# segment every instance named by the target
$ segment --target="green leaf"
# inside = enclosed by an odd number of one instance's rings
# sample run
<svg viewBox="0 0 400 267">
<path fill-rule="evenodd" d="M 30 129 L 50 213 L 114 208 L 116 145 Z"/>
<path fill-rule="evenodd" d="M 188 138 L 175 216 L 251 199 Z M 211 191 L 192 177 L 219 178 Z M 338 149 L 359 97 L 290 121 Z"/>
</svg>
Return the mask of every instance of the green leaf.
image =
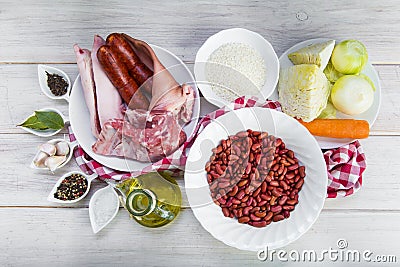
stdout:
<svg viewBox="0 0 400 267">
<path fill-rule="evenodd" d="M 33 129 L 38 130 L 45 130 L 49 128 L 50 127 L 48 127 L 40 121 L 39 121 L 37 116 L 33 115 L 34 116 L 29 117 L 26 121 L 16 126 L 22 126 L 24 127 Z"/>
<path fill-rule="evenodd" d="M 50 111 L 35 111 L 35 115 L 37 116 L 38 120 L 49 128 L 51 129 L 58 130 L 64 128 L 64 123 L 63 119 L 58 113 Z"/>
</svg>

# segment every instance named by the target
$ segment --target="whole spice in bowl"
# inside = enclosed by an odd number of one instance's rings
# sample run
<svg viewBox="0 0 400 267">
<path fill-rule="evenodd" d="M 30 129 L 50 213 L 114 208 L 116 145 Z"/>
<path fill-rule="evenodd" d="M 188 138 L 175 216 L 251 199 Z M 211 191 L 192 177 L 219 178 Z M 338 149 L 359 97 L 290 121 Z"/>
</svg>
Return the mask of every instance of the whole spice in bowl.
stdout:
<svg viewBox="0 0 400 267">
<path fill-rule="evenodd" d="M 55 193 L 54 194 L 54 198 L 56 198 L 62 200 L 74 200 L 82 196 L 87 191 L 88 187 L 88 182 L 85 176 L 82 175 L 77 173 L 74 173 L 64 178 L 58 187 Z"/>
<path fill-rule="evenodd" d="M 36 111 L 23 122 L 17 126 L 21 127 L 24 130 L 35 135 L 43 137 L 53 136 L 59 132 L 63 129 L 65 124 L 69 119 L 62 114 L 58 109 L 52 108 L 44 108 Z"/>
<path fill-rule="evenodd" d="M 87 175 L 81 172 L 77 171 L 73 171 L 65 174 L 57 181 L 53 188 L 48 196 L 47 200 L 53 202 L 57 203 L 70 204 L 77 202 L 84 198 L 88 193 L 90 189 L 91 183 L 94 179 L 98 177 L 98 173 L 94 173 L 91 175 Z"/>
<path fill-rule="evenodd" d="M 73 149 L 78 145 L 78 141 L 72 142 L 68 142 L 62 139 L 53 139 L 44 143 L 39 146 L 39 150 L 33 159 L 31 164 L 31 168 L 36 169 L 47 169 L 51 171 L 54 171 L 64 166 L 71 160 L 73 153 Z"/>
<path fill-rule="evenodd" d="M 51 92 L 52 93 L 56 96 L 62 96 L 66 94 L 67 93 L 69 84 L 68 83 L 62 76 L 55 73 L 50 73 L 46 71 L 45 72 L 47 76 L 47 84 Z"/>
<path fill-rule="evenodd" d="M 57 68 L 50 66 L 39 64 L 38 67 L 38 78 L 40 87 L 42 91 L 45 95 L 51 99 L 64 99 L 69 102 L 69 96 L 71 88 L 71 82 L 67 74 L 63 71 Z"/>
</svg>

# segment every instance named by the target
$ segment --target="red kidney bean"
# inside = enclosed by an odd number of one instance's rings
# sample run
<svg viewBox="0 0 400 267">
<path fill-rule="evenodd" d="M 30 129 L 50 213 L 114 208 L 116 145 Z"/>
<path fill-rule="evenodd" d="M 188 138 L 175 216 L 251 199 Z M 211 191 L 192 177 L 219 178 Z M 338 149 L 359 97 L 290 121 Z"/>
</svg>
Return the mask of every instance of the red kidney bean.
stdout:
<svg viewBox="0 0 400 267">
<path fill-rule="evenodd" d="M 268 203 L 268 201 L 267 200 L 263 200 L 257 203 L 259 207 L 261 207 Z"/>
<path fill-rule="evenodd" d="M 259 228 L 264 227 L 268 224 L 267 223 L 266 221 L 254 221 L 252 224 L 252 226 L 257 227 Z"/>
<path fill-rule="evenodd" d="M 250 211 L 252 208 L 251 206 L 248 206 L 243 209 L 243 213 L 244 215 L 248 215 Z"/>
<path fill-rule="evenodd" d="M 290 205 L 284 205 L 282 208 L 287 211 L 289 211 L 294 210 L 294 206 Z"/>
<path fill-rule="evenodd" d="M 214 202 L 221 207 L 224 216 L 237 219 L 241 223 L 246 223 L 255 227 L 264 227 L 272 222 L 279 221 L 289 217 L 290 213 L 298 202 L 298 194 L 304 183 L 305 174 L 305 167 L 300 165 L 293 151 L 286 147 L 285 143 L 280 139 L 263 132 L 249 130 L 238 133 L 221 142 L 218 146 L 212 149 L 212 154 L 205 167 L 212 197 Z"/>
<path fill-rule="evenodd" d="M 282 196 L 280 200 L 279 199 L 278 204 L 282 206 L 283 205 L 285 204 L 288 198 L 287 196 Z"/>
<path fill-rule="evenodd" d="M 266 200 L 264 201 L 268 201 L 272 198 L 271 197 L 270 195 L 262 194 L 261 195 L 261 199 Z"/>
<path fill-rule="evenodd" d="M 257 215 L 251 214 L 250 215 L 250 219 L 253 221 L 260 221 L 261 219 L 262 218 L 255 216 Z"/>
<path fill-rule="evenodd" d="M 239 218 L 238 221 L 240 223 L 248 223 L 250 221 L 250 217 L 246 216 L 243 216 Z"/>
<path fill-rule="evenodd" d="M 222 211 L 225 217 L 229 217 L 230 213 L 229 209 L 225 207 L 221 209 L 223 210 Z"/>
<path fill-rule="evenodd" d="M 279 186 L 279 182 L 274 180 L 270 182 L 269 185 L 275 187 Z"/>
<path fill-rule="evenodd" d="M 277 213 L 281 211 L 282 210 L 282 206 L 272 206 L 271 209 L 272 212 Z"/>
<path fill-rule="evenodd" d="M 271 220 L 273 216 L 273 212 L 271 211 L 269 211 L 264 218 L 265 221 L 267 221 Z"/>
</svg>

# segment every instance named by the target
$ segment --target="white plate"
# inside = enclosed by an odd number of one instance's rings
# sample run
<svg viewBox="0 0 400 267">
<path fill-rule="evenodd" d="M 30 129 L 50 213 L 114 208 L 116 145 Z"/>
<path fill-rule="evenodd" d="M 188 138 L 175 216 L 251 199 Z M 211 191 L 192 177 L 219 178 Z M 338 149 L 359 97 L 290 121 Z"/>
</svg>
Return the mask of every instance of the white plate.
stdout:
<svg viewBox="0 0 400 267">
<path fill-rule="evenodd" d="M 192 147 L 187 161 L 185 173 L 185 189 L 191 207 L 196 217 L 204 228 L 217 239 L 230 246 L 245 250 L 256 251 L 267 247 L 272 249 L 284 246 L 294 241 L 307 231 L 317 219 L 324 204 L 328 178 L 325 164 L 322 153 L 314 137 L 300 124 L 296 120 L 281 112 L 263 108 L 243 108 L 226 114 L 218 118 L 207 126 L 197 138 Z M 246 224 L 239 224 L 236 219 L 224 217 L 220 208 L 212 201 L 204 167 L 211 155 L 211 149 L 219 144 L 220 140 L 245 129 L 264 131 L 281 138 L 289 149 L 293 150 L 302 165 L 306 166 L 306 175 L 304 184 L 299 194 L 299 202 L 289 218 L 279 222 L 275 222 L 263 228 L 255 228 Z"/>
<path fill-rule="evenodd" d="M 97 154 L 92 151 L 92 145 L 96 142 L 96 138 L 91 134 L 89 113 L 84 98 L 80 77 L 78 76 L 74 83 L 70 97 L 69 112 L 71 126 L 76 138 L 83 149 L 88 155 L 98 162 L 106 166 L 116 170 L 127 171 L 133 171 L 142 169 L 150 164 L 120 157 L 105 156 Z M 193 109 L 192 121 L 183 128 L 188 138 L 191 136 L 195 128 L 200 109 L 199 92 L 194 82 L 194 78 L 187 66 L 176 56 L 167 50 L 157 46 L 151 45 L 157 56 L 161 62 L 171 73 L 178 83 L 187 83 L 192 84 L 195 91 L 195 103 Z M 179 149 L 178 151 L 174 153 L 179 153 Z"/>
<path fill-rule="evenodd" d="M 368 121 L 371 128 L 377 117 L 379 112 L 381 100 L 381 87 L 378 75 L 373 66 L 368 62 L 364 68 L 362 73 L 368 76 L 374 84 L 376 88 L 374 95 L 374 101 L 371 107 L 365 112 L 361 114 L 354 116 L 350 116 L 337 111 L 337 118 L 350 118 L 364 120 Z M 289 67 L 293 65 L 293 64 L 289 59 L 287 55 L 299 49 L 304 47 L 315 43 L 319 43 L 327 41 L 332 40 L 327 38 L 318 38 L 316 39 L 312 39 L 305 41 L 299 43 L 290 48 L 281 55 L 279 59 L 281 68 L 285 68 Z M 334 138 L 318 137 L 316 136 L 318 143 L 322 149 L 327 149 L 339 147 L 350 143 L 354 141 L 353 139 L 342 139 Z M 278 93 L 277 86 L 275 90 L 269 98 L 273 100 L 278 100 Z"/>
<path fill-rule="evenodd" d="M 205 71 L 205 64 L 212 53 L 221 46 L 227 43 L 239 43 L 248 44 L 260 53 L 264 60 L 266 69 L 266 80 L 264 86 L 260 89 L 260 94 L 255 96 L 261 99 L 267 99 L 272 93 L 277 84 L 279 75 L 279 62 L 276 54 L 271 44 L 259 34 L 242 28 L 234 28 L 221 31 L 208 38 L 197 52 L 195 61 L 194 70 L 195 75 L 198 86 L 204 97 L 211 103 L 219 107 L 220 107 L 230 104 L 230 102 L 222 98 L 215 93 L 206 78 Z"/>
</svg>

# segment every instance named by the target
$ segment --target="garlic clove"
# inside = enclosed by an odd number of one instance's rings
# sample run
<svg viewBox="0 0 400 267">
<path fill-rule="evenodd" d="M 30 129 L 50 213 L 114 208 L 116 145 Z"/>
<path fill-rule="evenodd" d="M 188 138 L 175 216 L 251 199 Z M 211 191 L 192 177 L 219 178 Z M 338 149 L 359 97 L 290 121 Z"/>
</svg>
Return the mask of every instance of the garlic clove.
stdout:
<svg viewBox="0 0 400 267">
<path fill-rule="evenodd" d="M 66 156 L 50 156 L 52 157 L 48 157 L 45 161 L 45 165 L 51 170 L 49 171 L 53 171 L 55 170 L 66 160 Z"/>
<path fill-rule="evenodd" d="M 40 151 L 44 152 L 50 156 L 54 156 L 56 153 L 56 148 L 53 144 L 47 143 L 45 143 L 39 146 Z"/>
<path fill-rule="evenodd" d="M 40 168 L 44 168 L 46 167 L 45 162 L 48 157 L 49 157 L 48 154 L 42 151 L 40 151 L 35 157 L 33 162 L 36 167 Z"/>
<path fill-rule="evenodd" d="M 56 155 L 59 156 L 65 156 L 69 153 L 70 149 L 68 143 L 64 141 L 61 141 L 55 144 L 56 150 Z"/>
</svg>

